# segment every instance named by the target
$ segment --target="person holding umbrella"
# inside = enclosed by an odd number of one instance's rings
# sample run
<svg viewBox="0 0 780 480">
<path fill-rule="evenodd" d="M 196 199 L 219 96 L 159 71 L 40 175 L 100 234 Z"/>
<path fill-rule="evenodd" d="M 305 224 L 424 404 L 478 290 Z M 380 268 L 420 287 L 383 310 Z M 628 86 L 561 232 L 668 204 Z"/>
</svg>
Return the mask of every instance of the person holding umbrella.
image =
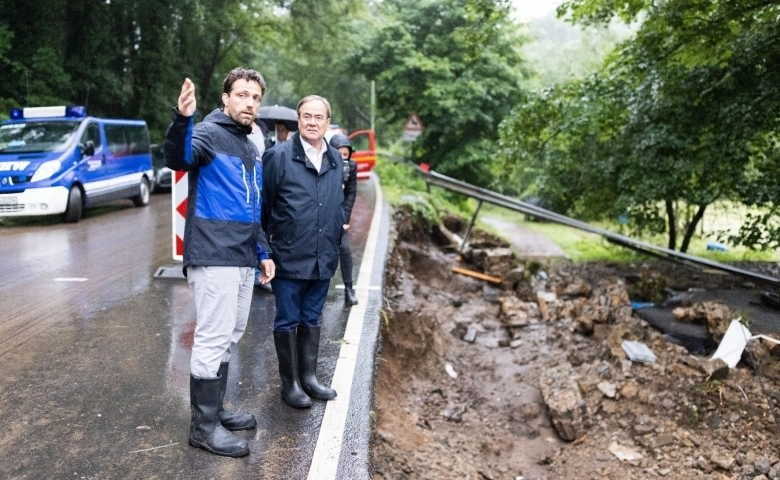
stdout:
<svg viewBox="0 0 780 480">
<path fill-rule="evenodd" d="M 275 126 L 276 140 L 278 144 L 287 140 L 290 133 L 290 131 L 287 126 L 284 122 L 277 122 Z"/>
<path fill-rule="evenodd" d="M 275 129 L 276 143 L 281 143 L 287 140 L 291 132 L 298 130 L 298 123 L 297 112 L 291 108 L 283 106 L 275 105 L 273 106 L 261 107 L 258 112 L 257 118 L 265 124 L 269 129 Z"/>
<path fill-rule="evenodd" d="M 342 162 L 339 152 L 323 140 L 330 121 L 331 112 L 329 102 L 321 96 L 311 95 L 302 99 L 297 106 L 298 130 L 289 141 L 276 144 L 263 155 L 263 201 L 262 224 L 267 233 L 277 271 L 272 283 L 276 304 L 273 334 L 279 365 L 283 401 L 294 408 L 306 408 L 312 405 L 312 399 L 330 400 L 336 397 L 336 391 L 321 384 L 316 377 L 320 332 L 320 318 L 331 280 L 338 266 L 340 241 L 344 223 Z"/>
</svg>

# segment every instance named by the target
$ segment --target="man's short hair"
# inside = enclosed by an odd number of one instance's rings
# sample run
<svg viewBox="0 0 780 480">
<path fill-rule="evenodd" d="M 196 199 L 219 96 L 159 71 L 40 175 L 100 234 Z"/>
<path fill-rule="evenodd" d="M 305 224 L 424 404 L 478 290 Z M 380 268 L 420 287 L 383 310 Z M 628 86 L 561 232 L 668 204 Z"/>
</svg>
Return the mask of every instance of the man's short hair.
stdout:
<svg viewBox="0 0 780 480">
<path fill-rule="evenodd" d="M 296 112 L 300 117 L 300 111 L 303 105 L 310 102 L 317 100 L 322 101 L 326 108 L 328 118 L 331 118 L 331 108 L 329 102 L 325 98 L 318 95 L 309 95 L 300 100 L 296 108 Z"/>
<path fill-rule="evenodd" d="M 262 75 L 255 70 L 250 69 L 246 69 L 242 67 L 237 67 L 230 71 L 223 83 L 223 93 L 227 93 L 229 95 L 232 90 L 232 87 L 235 82 L 240 79 L 257 82 L 261 88 L 261 93 L 264 95 L 266 88 L 266 84 Z"/>
</svg>

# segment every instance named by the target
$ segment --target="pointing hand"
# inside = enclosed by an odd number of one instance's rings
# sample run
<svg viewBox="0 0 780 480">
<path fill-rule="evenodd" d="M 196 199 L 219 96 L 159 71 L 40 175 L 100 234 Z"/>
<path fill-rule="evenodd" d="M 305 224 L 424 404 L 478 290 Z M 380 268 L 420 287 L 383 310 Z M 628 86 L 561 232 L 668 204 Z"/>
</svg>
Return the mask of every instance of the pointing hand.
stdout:
<svg viewBox="0 0 780 480">
<path fill-rule="evenodd" d="M 180 114 L 184 116 L 192 116 L 194 113 L 196 108 L 195 87 L 193 82 L 188 78 L 186 78 L 182 86 L 181 92 L 178 101 L 178 109 Z"/>
</svg>

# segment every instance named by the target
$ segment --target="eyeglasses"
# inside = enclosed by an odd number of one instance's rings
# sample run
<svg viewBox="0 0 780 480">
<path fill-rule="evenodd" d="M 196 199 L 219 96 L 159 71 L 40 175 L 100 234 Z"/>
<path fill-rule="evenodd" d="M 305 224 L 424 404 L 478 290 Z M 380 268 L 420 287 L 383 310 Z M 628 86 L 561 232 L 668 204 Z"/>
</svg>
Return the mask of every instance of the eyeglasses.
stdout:
<svg viewBox="0 0 780 480">
<path fill-rule="evenodd" d="M 304 114 L 299 117 L 304 121 L 307 122 L 314 121 L 317 123 L 321 123 L 325 120 L 326 116 L 320 115 Z"/>
</svg>

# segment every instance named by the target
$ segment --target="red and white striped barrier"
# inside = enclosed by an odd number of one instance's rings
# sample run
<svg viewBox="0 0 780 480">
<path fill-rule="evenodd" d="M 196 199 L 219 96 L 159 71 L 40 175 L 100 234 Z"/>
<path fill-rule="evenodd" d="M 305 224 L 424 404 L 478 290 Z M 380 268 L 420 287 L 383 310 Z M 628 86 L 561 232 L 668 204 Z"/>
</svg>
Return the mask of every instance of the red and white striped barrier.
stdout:
<svg viewBox="0 0 780 480">
<path fill-rule="evenodd" d="M 173 259 L 179 261 L 183 261 L 183 250 L 184 246 L 183 241 L 186 215 L 188 200 L 188 177 L 187 172 L 179 171 L 174 171 L 174 180 L 172 186 L 172 213 L 173 251 Z"/>
</svg>

